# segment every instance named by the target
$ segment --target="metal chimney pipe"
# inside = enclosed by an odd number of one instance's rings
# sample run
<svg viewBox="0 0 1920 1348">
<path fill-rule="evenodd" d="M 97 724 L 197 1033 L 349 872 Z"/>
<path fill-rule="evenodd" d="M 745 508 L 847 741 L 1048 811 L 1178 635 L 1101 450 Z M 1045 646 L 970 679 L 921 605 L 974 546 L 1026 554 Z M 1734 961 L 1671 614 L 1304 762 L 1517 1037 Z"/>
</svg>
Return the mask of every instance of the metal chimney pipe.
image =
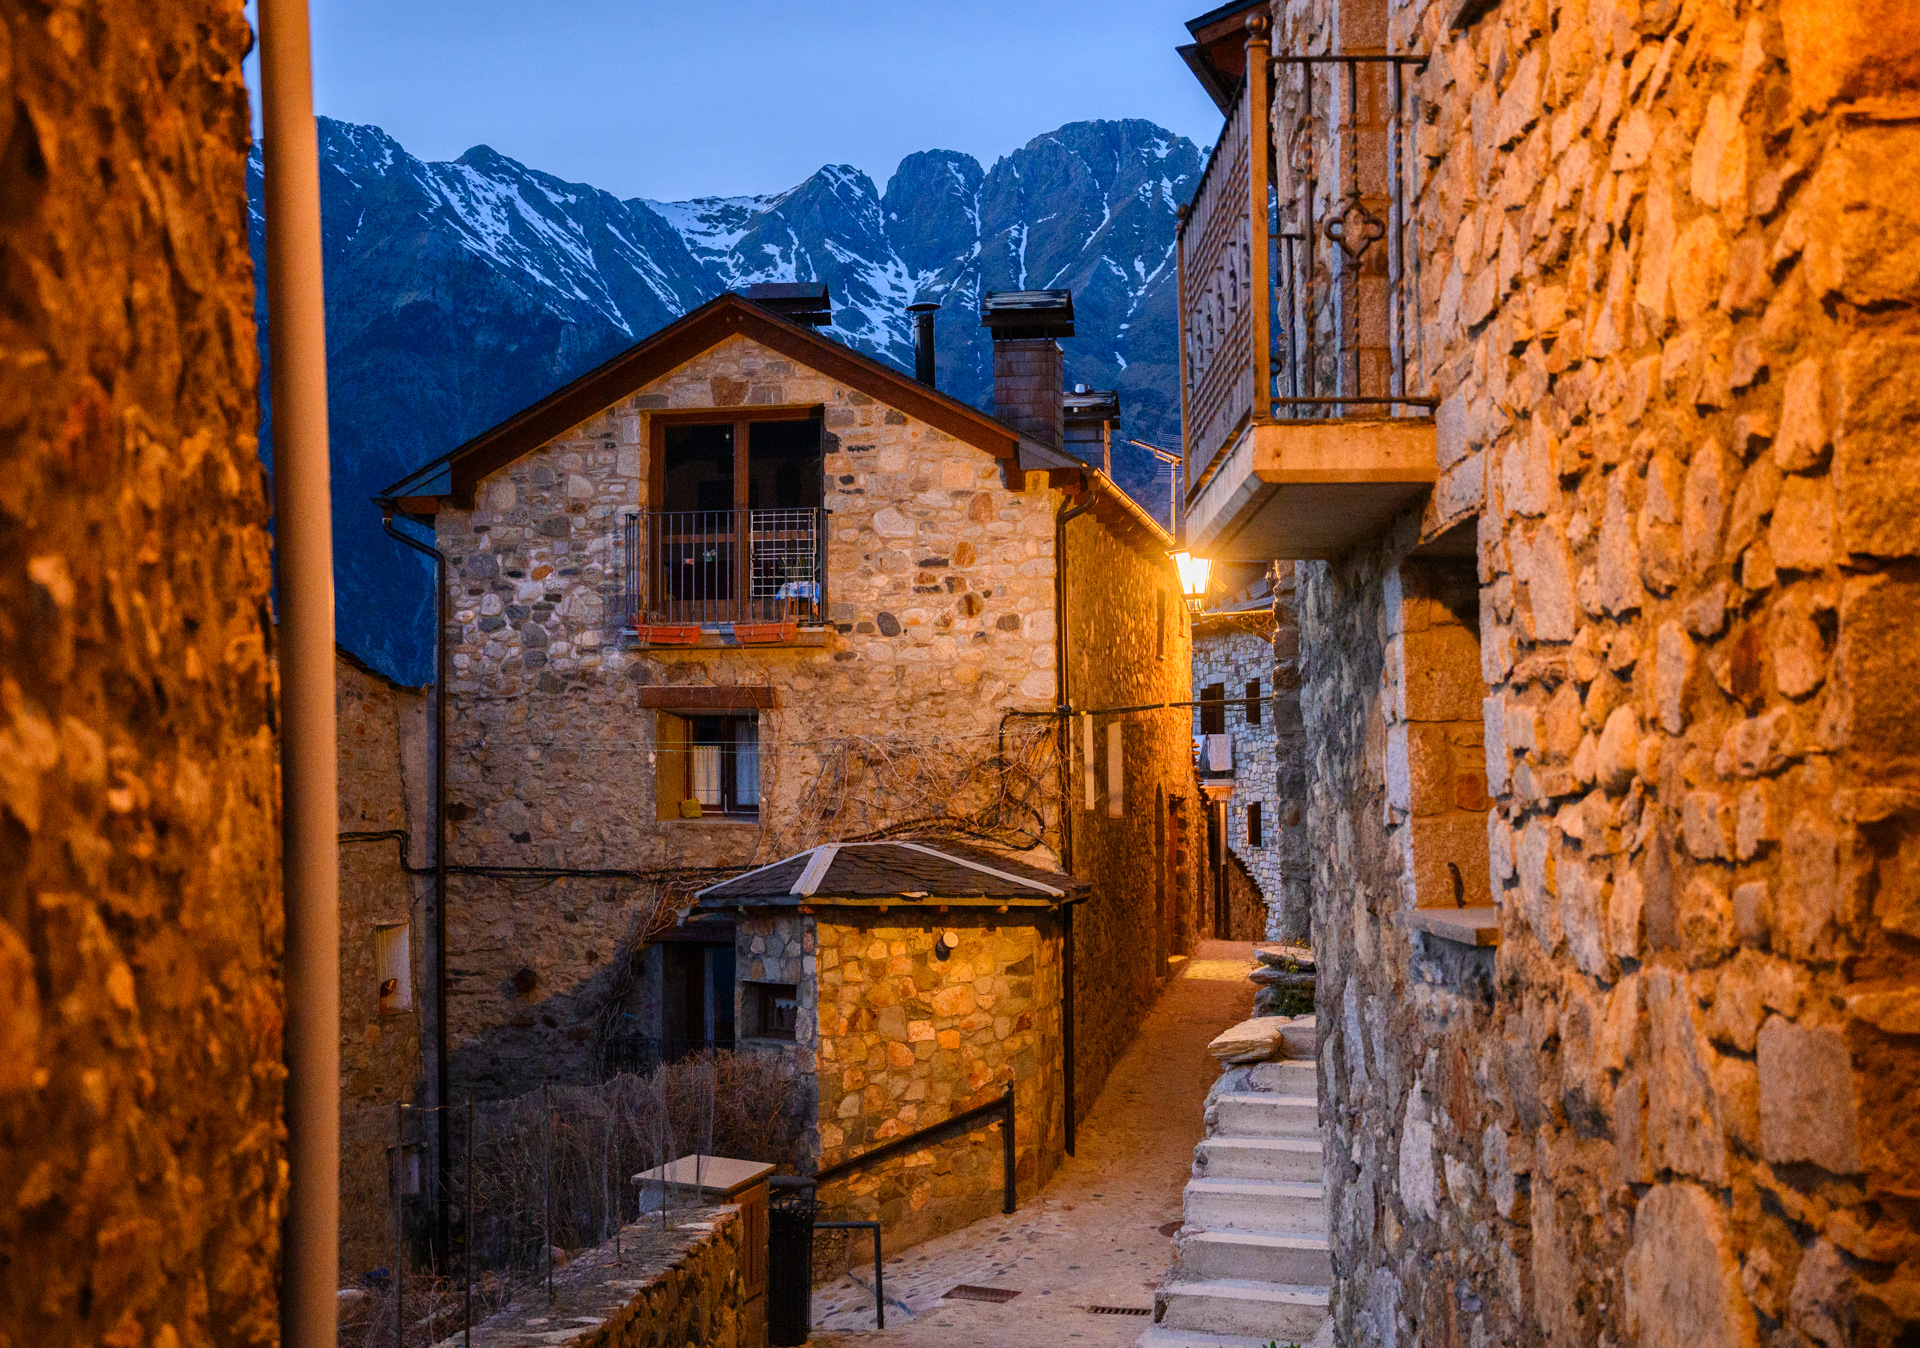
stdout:
<svg viewBox="0 0 1920 1348">
<path fill-rule="evenodd" d="M 907 311 L 915 317 L 915 335 L 916 379 L 931 389 L 936 386 L 934 314 L 941 306 L 938 302 L 922 301 L 909 305 Z"/>
</svg>

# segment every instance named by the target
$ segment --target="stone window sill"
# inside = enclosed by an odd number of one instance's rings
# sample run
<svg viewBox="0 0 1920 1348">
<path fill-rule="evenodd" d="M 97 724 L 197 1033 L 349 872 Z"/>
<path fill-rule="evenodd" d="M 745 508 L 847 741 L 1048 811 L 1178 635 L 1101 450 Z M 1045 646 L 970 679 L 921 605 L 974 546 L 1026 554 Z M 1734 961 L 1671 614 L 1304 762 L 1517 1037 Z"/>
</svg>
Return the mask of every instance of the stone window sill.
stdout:
<svg viewBox="0 0 1920 1348">
<path fill-rule="evenodd" d="M 1402 912 L 1399 916 L 1405 926 L 1451 942 L 1474 947 L 1494 947 L 1500 944 L 1500 927 L 1497 907 L 1486 906 L 1466 908 L 1425 908 Z"/>
</svg>

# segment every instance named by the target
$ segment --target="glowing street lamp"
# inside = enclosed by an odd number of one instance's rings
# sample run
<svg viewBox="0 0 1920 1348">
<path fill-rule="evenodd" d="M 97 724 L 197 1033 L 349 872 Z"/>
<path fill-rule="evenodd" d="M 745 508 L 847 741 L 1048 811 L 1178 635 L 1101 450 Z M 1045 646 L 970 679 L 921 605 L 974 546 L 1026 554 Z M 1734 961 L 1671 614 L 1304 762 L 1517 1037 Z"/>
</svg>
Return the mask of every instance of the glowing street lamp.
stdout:
<svg viewBox="0 0 1920 1348">
<path fill-rule="evenodd" d="M 1190 611 L 1196 614 L 1202 611 L 1209 586 L 1212 563 L 1210 559 L 1196 557 L 1186 550 L 1182 549 L 1168 554 L 1175 564 L 1179 574 L 1183 596 Z"/>
</svg>

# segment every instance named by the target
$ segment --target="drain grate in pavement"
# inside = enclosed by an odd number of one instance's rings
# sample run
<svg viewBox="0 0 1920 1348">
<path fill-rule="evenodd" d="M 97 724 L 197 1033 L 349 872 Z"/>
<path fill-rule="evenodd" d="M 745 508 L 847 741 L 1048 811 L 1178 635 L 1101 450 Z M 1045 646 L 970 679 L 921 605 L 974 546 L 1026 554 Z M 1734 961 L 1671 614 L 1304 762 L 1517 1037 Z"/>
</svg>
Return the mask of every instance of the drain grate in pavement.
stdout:
<svg viewBox="0 0 1920 1348">
<path fill-rule="evenodd" d="M 1147 1316 L 1152 1314 L 1151 1308 L 1088 1305 L 1080 1308 L 1088 1313 L 1104 1315 Z"/>
<path fill-rule="evenodd" d="M 1004 1303 L 1016 1297 L 1021 1293 L 1017 1289 L 995 1288 L 962 1284 L 954 1287 L 944 1294 L 944 1299 L 963 1300 L 997 1303 Z"/>
</svg>

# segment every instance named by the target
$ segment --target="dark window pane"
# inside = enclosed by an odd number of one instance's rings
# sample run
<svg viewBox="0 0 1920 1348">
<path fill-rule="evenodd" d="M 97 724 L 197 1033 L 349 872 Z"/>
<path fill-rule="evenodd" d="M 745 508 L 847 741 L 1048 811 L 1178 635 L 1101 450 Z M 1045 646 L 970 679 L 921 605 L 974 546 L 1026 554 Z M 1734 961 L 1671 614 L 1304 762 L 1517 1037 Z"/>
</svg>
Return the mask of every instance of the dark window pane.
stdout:
<svg viewBox="0 0 1920 1348">
<path fill-rule="evenodd" d="M 664 498 L 655 509 L 673 512 L 732 510 L 734 503 L 734 468 L 733 427 L 729 425 L 667 426 L 664 435 Z"/>
<path fill-rule="evenodd" d="M 1263 845 L 1262 832 L 1261 806 L 1259 802 L 1251 802 L 1247 808 L 1247 826 L 1248 846 L 1257 848 Z"/>
<path fill-rule="evenodd" d="M 808 509 L 822 505 L 822 465 L 821 422 L 812 419 L 799 421 L 760 422 L 750 425 L 748 447 L 748 506 L 755 510 Z"/>
<path fill-rule="evenodd" d="M 1247 724 L 1251 726 L 1261 725 L 1261 700 L 1260 693 L 1261 685 L 1259 679 L 1247 682 L 1245 709 Z"/>
<path fill-rule="evenodd" d="M 1202 693 L 1201 734 L 1226 734 L 1225 709 L 1226 692 L 1224 682 L 1206 685 Z"/>
</svg>

